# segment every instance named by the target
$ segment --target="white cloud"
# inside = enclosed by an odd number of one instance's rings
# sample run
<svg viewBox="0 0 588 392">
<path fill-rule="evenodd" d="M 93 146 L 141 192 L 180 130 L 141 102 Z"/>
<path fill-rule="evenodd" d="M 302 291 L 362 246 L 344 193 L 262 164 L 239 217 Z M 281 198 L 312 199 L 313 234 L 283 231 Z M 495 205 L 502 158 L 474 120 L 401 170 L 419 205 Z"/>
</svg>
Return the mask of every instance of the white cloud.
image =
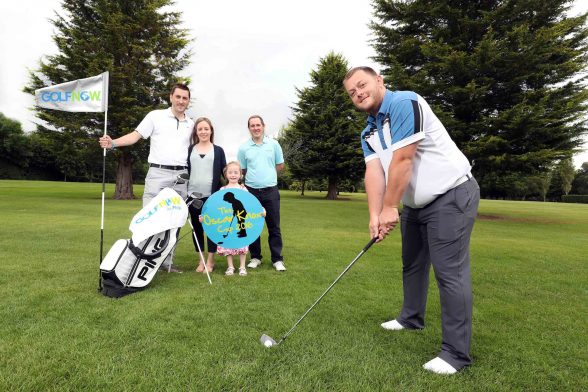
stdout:
<svg viewBox="0 0 588 392">
<path fill-rule="evenodd" d="M 370 0 L 358 0 L 346 2 L 332 0 L 283 2 L 272 0 L 252 0 L 245 2 L 223 2 L 178 0 L 172 9 L 182 11 L 183 25 L 195 39 L 192 44 L 193 62 L 183 74 L 192 78 L 192 95 L 196 101 L 188 113 L 194 116 L 205 116 L 211 119 L 217 132 L 216 142 L 225 148 L 229 158 L 235 157 L 238 144 L 247 138 L 246 120 L 250 114 L 262 114 L 267 125 L 268 134 L 275 135 L 291 115 L 290 107 L 296 103 L 295 87 L 302 88 L 309 84 L 309 71 L 316 68 L 319 59 L 331 51 L 343 54 L 352 66 L 367 64 L 378 69 L 378 65 L 368 59 L 375 54 L 369 45 L 370 31 L 367 26 L 372 18 Z M 3 92 L 0 96 L 0 112 L 23 123 L 25 130 L 34 130 L 34 117 L 29 109 L 33 104 L 32 96 L 21 92 L 28 79 L 27 69 L 35 69 L 41 56 L 55 54 L 56 49 L 51 37 L 54 32 L 49 20 L 60 7 L 60 0 L 21 0 L 17 2 L 0 2 L 0 82 Z M 588 160 L 588 152 L 575 158 L 576 165 Z M 588 5 L 575 3 L 578 11 L 587 9 Z"/>
<path fill-rule="evenodd" d="M 368 26 L 371 10 L 369 1 L 354 1 L 346 4 L 335 0 L 283 2 L 264 0 L 253 0 L 246 2 L 219 2 L 178 0 L 172 9 L 182 11 L 183 25 L 195 39 L 192 45 L 194 54 L 192 63 L 183 74 L 192 78 L 192 95 L 195 101 L 189 113 L 194 116 L 205 116 L 211 119 L 217 132 L 216 141 L 226 149 L 229 157 L 235 156 L 239 144 L 247 138 L 246 119 L 252 114 L 262 114 L 267 125 L 267 133 L 274 136 L 291 115 L 290 107 L 296 102 L 295 87 L 304 87 L 309 81 L 308 75 L 322 57 L 332 50 L 342 53 L 353 64 L 374 64 L 367 58 L 373 54 L 368 44 L 369 32 Z M 0 112 L 22 122 L 26 131 L 34 129 L 34 117 L 29 109 L 33 104 L 33 97 L 21 92 L 28 79 L 27 68 L 35 69 L 41 56 L 55 54 L 56 48 L 51 38 L 53 28 L 49 20 L 60 7 L 58 0 L 22 0 L 18 2 L 1 2 L 0 49 L 3 59 L 0 63 L 0 80 L 5 93 L 0 96 Z"/>
</svg>

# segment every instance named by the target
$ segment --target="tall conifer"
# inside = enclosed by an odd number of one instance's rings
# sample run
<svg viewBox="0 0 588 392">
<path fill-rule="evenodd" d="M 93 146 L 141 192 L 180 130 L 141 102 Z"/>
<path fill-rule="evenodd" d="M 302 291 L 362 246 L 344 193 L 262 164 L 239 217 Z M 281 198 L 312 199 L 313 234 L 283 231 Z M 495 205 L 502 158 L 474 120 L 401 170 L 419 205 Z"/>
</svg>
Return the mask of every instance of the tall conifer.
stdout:
<svg viewBox="0 0 588 392">
<path fill-rule="evenodd" d="M 341 84 L 348 68 L 347 60 L 341 55 L 332 52 L 319 60 L 317 69 L 310 72 L 311 85 L 302 89 L 296 89 L 299 100 L 297 106 L 293 108 L 294 118 L 284 133 L 284 139 L 289 145 L 291 159 L 286 162 L 293 177 L 302 181 L 310 179 L 328 179 L 327 199 L 337 199 L 338 184 L 345 179 L 357 180 L 362 177 L 364 168 L 360 142 L 360 132 L 365 125 L 366 114 L 358 113 Z"/>
<path fill-rule="evenodd" d="M 413 90 L 427 99 L 458 145 L 475 164 L 474 171 L 486 196 L 506 196 L 511 192 L 508 183 L 499 179 L 542 173 L 550 169 L 557 161 L 568 158 L 578 150 L 587 131 L 585 115 L 588 92 L 582 75 L 586 68 L 588 30 L 586 26 L 587 13 L 576 17 L 566 16 L 572 1 L 566 0 L 457 1 L 453 0 L 421 0 L 405 1 L 373 0 L 375 20 L 370 24 L 374 35 L 373 46 L 377 54 L 374 59 L 383 65 L 382 72 L 390 89 Z"/>
<path fill-rule="evenodd" d="M 63 2 L 63 13 L 56 12 L 55 18 L 51 21 L 56 30 L 54 40 L 59 53 L 40 61 L 39 69 L 30 73 L 30 81 L 25 90 L 32 93 L 35 89 L 100 74 L 105 71 L 110 71 L 108 126 L 109 134 L 114 138 L 133 131 L 148 111 L 167 106 L 170 86 L 179 80 L 178 73 L 187 66 L 191 52 L 185 49 L 189 42 L 187 31 L 180 27 L 180 13 L 168 10 L 173 0 L 71 0 Z M 95 160 L 94 164 L 101 164 L 101 153 L 97 141 L 98 136 L 102 134 L 104 117 L 102 113 L 69 113 L 36 108 L 36 116 L 58 131 L 69 134 L 69 138 L 61 138 L 74 146 L 63 146 L 64 154 L 71 154 L 71 148 L 93 148 L 93 152 L 79 155 Z M 120 149 L 114 153 L 118 161 L 115 198 L 122 199 L 132 198 L 132 171 L 134 162 L 146 161 L 148 143 L 141 143 L 134 146 Z"/>
</svg>

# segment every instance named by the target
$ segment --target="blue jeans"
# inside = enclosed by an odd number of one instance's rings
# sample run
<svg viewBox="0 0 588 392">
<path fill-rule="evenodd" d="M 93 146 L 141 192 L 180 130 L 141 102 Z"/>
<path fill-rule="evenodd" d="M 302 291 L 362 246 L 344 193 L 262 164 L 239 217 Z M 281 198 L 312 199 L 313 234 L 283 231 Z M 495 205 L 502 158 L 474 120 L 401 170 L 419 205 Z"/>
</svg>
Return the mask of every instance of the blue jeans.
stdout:
<svg viewBox="0 0 588 392">
<path fill-rule="evenodd" d="M 257 198 L 266 212 L 265 222 L 268 230 L 268 242 L 270 250 L 272 263 L 279 261 L 283 261 L 282 252 L 283 245 L 282 240 L 280 226 L 280 195 L 277 186 L 257 189 L 246 186 L 249 192 Z M 262 261 L 261 246 L 261 241 L 259 237 L 248 247 L 252 258 L 256 258 Z"/>
</svg>

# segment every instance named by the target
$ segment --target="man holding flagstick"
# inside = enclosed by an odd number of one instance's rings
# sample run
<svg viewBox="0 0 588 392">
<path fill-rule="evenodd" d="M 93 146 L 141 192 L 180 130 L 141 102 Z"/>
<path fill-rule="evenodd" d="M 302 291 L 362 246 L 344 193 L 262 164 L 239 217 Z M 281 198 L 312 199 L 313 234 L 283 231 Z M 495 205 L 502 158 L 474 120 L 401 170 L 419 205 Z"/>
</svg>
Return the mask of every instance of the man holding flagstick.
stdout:
<svg viewBox="0 0 588 392">
<path fill-rule="evenodd" d="M 173 186 L 174 190 L 185 200 L 187 193 L 187 184 L 174 184 L 178 175 L 182 173 L 187 173 L 187 153 L 194 122 L 185 113 L 190 101 L 190 89 L 184 84 L 177 83 L 173 86 L 170 93 L 171 108 L 151 111 L 141 122 L 136 130 L 114 140 L 108 134 L 99 139 L 100 147 L 112 150 L 119 147 L 132 145 L 141 139 L 151 138 L 149 155 L 148 160 L 150 168 L 145 179 L 145 185 L 143 197 L 143 207 L 164 188 Z M 179 269 L 175 268 L 172 263 L 174 253 L 163 262 L 162 267 L 172 272 L 182 273 Z"/>
</svg>

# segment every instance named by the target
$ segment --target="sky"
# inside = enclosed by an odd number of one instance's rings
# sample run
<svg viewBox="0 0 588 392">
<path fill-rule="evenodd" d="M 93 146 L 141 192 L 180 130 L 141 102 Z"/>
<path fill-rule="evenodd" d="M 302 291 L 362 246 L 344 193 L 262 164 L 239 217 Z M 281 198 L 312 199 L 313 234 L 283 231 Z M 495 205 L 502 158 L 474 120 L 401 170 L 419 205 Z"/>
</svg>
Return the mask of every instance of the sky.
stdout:
<svg viewBox="0 0 588 392">
<path fill-rule="evenodd" d="M 210 118 L 215 128 L 215 142 L 224 148 L 228 159 L 235 159 L 239 144 L 248 139 L 247 118 L 254 113 L 264 117 L 267 135 L 274 137 L 292 116 L 291 108 L 297 101 L 296 89 L 309 86 L 309 73 L 317 68 L 318 62 L 331 51 L 342 54 L 348 61 L 350 66 L 369 65 L 379 71 L 380 66 L 370 59 L 375 53 L 368 42 L 372 37 L 368 25 L 373 18 L 371 2 L 367 0 L 342 1 L 338 0 L 301 0 L 284 2 L 273 0 L 251 0 L 240 2 L 177 0 L 172 9 L 182 12 L 183 25 L 193 39 L 191 46 L 193 53 L 192 62 L 181 75 L 191 77 L 190 89 L 193 101 L 187 113 L 193 118 L 204 116 Z M 49 20 L 56 11 L 61 12 L 60 0 L 21 0 L 17 2 L 0 1 L 0 85 L 3 91 L 0 95 L 0 113 L 22 122 L 24 131 L 33 131 L 37 121 L 30 109 L 34 102 L 33 97 L 21 91 L 28 80 L 28 71 L 37 69 L 41 57 L 57 53 L 52 37 L 55 32 Z M 588 159 L 588 151 L 575 157 L 576 167 Z M 576 1 L 578 11 L 588 9 L 588 2 Z"/>
</svg>

